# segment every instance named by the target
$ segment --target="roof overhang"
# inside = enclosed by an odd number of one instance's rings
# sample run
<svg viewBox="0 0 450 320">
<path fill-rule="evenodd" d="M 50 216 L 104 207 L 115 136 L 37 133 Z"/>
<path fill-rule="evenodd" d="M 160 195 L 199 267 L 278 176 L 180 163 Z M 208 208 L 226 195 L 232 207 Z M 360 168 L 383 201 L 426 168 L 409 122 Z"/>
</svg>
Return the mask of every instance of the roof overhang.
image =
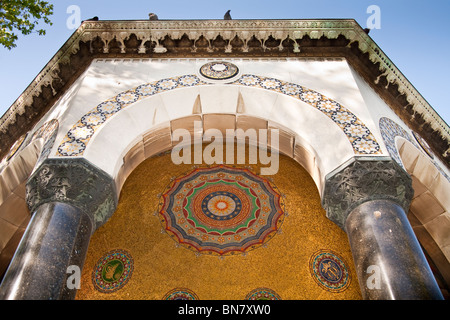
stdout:
<svg viewBox="0 0 450 320">
<path fill-rule="evenodd" d="M 401 119 L 424 138 L 433 150 L 447 165 L 450 161 L 450 129 L 446 123 L 420 94 L 355 20 L 351 19 L 325 20 L 198 20 L 118 21 L 84 21 L 7 111 L 0 120 L 0 158 L 5 156 L 14 142 L 33 127 L 37 123 L 95 58 L 128 58 L 219 57 L 344 57 L 363 77 Z"/>
</svg>

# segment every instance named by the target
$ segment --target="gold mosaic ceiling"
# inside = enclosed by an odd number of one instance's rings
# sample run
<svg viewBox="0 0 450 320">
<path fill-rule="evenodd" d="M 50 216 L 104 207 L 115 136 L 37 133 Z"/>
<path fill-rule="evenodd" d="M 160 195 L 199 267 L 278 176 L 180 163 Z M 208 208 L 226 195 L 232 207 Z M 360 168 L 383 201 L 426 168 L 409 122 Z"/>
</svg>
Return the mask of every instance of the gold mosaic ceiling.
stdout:
<svg viewBox="0 0 450 320">
<path fill-rule="evenodd" d="M 158 212 L 161 208 L 162 195 L 173 187 L 180 177 L 184 177 L 194 169 L 192 165 L 176 165 L 171 162 L 170 152 L 144 160 L 129 176 L 122 189 L 117 210 L 110 220 L 96 231 L 92 237 L 82 273 L 81 289 L 77 292 L 77 299 L 105 299 L 158 300 L 174 298 L 191 298 L 203 300 L 243 300 L 262 296 L 286 300 L 345 299 L 361 299 L 358 283 L 346 234 L 325 216 L 315 184 L 306 171 L 292 159 L 281 155 L 278 173 L 270 177 L 260 176 L 262 180 L 274 187 L 274 192 L 281 195 L 283 219 L 274 232 L 259 245 L 245 251 L 226 255 L 205 253 L 181 243 L 165 227 L 164 219 Z M 259 173 L 260 165 L 246 165 L 252 172 Z M 333 282 L 334 277 L 340 272 L 340 282 Z M 313 264 L 319 261 L 319 257 L 325 258 L 321 264 Z"/>
</svg>

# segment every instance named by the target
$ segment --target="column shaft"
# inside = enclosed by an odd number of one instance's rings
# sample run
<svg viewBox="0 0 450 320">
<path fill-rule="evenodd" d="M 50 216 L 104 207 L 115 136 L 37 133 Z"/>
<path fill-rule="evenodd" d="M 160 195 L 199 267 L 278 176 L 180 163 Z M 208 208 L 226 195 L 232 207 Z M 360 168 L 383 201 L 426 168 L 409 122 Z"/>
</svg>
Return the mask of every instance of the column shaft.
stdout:
<svg viewBox="0 0 450 320">
<path fill-rule="evenodd" d="M 406 216 L 414 193 L 411 177 L 401 166 L 390 158 L 377 158 L 355 157 L 331 173 L 327 175 L 322 201 L 324 207 L 327 211 L 327 217 L 347 232 L 350 243 L 362 294 L 364 299 L 444 299 Z"/>
<path fill-rule="evenodd" d="M 81 270 L 83 265 L 91 235 L 94 227 L 92 220 L 86 213 L 70 204 L 53 202 L 43 204 L 37 208 L 31 220 L 0 286 L 0 299 L 35 300 L 74 299 L 77 289 L 67 287 L 67 278 L 72 274 L 67 272 L 67 268 L 72 265 L 77 266 Z"/>
<path fill-rule="evenodd" d="M 403 208 L 391 200 L 373 200 L 364 203 L 352 210 L 346 220 L 345 229 L 348 235 L 361 290 L 364 299 L 377 300 L 404 299 L 408 300 L 417 299 L 444 299 L 424 255 L 410 225 Z"/>
</svg>

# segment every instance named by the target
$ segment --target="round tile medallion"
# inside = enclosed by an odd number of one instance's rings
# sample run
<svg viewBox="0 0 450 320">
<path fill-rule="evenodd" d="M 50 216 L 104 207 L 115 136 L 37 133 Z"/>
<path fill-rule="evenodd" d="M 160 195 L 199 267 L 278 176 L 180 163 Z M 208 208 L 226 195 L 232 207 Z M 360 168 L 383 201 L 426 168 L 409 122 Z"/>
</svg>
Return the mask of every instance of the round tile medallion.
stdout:
<svg viewBox="0 0 450 320">
<path fill-rule="evenodd" d="M 270 289 L 266 288 L 258 288 L 253 290 L 246 296 L 245 300 L 281 300 L 280 296 L 274 291 Z"/>
<path fill-rule="evenodd" d="M 109 252 L 99 259 L 93 272 L 92 277 L 94 287 L 99 291 L 105 293 L 112 293 L 122 288 L 129 280 L 132 274 L 134 263 L 130 254 L 124 250 L 114 250 Z"/>
<path fill-rule="evenodd" d="M 188 174 L 175 179 L 169 188 L 162 196 L 162 204 L 159 210 L 160 218 L 164 229 L 180 244 L 198 253 L 205 254 L 225 255 L 242 253 L 258 247 L 266 242 L 277 233 L 284 218 L 281 197 L 267 179 L 256 175 L 247 169 L 229 167 L 222 165 L 208 168 L 197 168 Z"/>
<path fill-rule="evenodd" d="M 204 77 L 211 80 L 227 80 L 232 78 L 239 74 L 239 70 L 237 66 L 229 62 L 210 62 L 203 65 L 200 69 L 200 74 Z"/>
<path fill-rule="evenodd" d="M 192 291 L 188 289 L 184 288 L 176 288 L 172 290 L 171 289 L 168 293 L 167 292 L 163 298 L 163 300 L 199 300 L 197 295 Z"/>
<path fill-rule="evenodd" d="M 348 288 L 350 281 L 350 276 L 345 262 L 340 256 L 333 252 L 320 250 L 312 255 L 310 259 L 310 271 L 313 278 L 319 286 L 328 291 L 337 292 L 341 292 Z"/>
</svg>

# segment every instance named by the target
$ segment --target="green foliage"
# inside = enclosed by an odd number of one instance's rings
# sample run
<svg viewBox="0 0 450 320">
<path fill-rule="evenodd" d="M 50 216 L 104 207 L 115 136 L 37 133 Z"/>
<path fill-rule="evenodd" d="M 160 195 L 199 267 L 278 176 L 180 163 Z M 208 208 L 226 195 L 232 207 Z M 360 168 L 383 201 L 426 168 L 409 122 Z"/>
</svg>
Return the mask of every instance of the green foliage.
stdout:
<svg viewBox="0 0 450 320">
<path fill-rule="evenodd" d="M 19 32 L 25 35 L 35 32 L 41 35 L 45 35 L 46 31 L 43 29 L 35 29 L 41 19 L 47 24 L 52 25 L 49 16 L 53 14 L 53 4 L 49 4 L 47 1 L 35 0 L 0 0 L 0 44 L 10 50 L 15 47 Z"/>
</svg>

